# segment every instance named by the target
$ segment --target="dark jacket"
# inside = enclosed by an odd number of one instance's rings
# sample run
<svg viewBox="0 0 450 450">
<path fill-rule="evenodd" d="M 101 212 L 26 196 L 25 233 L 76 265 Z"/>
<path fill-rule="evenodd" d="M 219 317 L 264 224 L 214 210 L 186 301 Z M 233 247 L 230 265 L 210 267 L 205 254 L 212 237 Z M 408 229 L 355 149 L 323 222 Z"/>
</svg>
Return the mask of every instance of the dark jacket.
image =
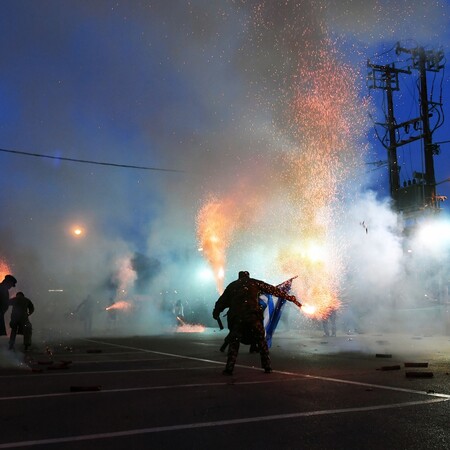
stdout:
<svg viewBox="0 0 450 450">
<path fill-rule="evenodd" d="M 296 301 L 295 296 L 287 295 L 285 291 L 262 281 L 248 277 L 242 277 L 230 283 L 216 302 L 213 312 L 213 317 L 217 318 L 224 309 L 230 308 L 227 315 L 229 324 L 236 319 L 243 320 L 251 320 L 251 318 L 256 316 L 262 320 L 263 316 L 263 311 L 259 303 L 259 297 L 262 292 L 284 298 L 290 301 Z"/>
<path fill-rule="evenodd" d="M 24 296 L 16 296 L 9 301 L 12 306 L 11 318 L 10 325 L 11 327 L 19 325 L 23 325 L 23 324 L 28 322 L 28 316 L 34 312 L 34 306 L 30 299 L 29 299 Z"/>
<path fill-rule="evenodd" d="M 6 329 L 4 318 L 4 315 L 7 310 L 9 306 L 9 291 L 6 285 L 4 285 L 1 281 L 0 284 L 0 336 L 5 335 L 7 334 Z"/>
</svg>

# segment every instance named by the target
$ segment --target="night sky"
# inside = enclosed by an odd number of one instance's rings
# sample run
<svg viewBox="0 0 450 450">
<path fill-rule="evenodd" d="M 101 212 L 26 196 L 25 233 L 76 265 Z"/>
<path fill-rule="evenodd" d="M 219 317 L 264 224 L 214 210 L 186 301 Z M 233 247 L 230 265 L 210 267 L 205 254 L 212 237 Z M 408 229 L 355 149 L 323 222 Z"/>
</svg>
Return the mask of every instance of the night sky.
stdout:
<svg viewBox="0 0 450 450">
<path fill-rule="evenodd" d="M 193 270 L 204 263 L 197 250 L 196 221 L 198 212 L 209 196 L 228 196 L 241 205 L 250 196 L 270 209 L 270 215 L 289 216 L 289 205 L 274 201 L 288 194 L 290 184 L 285 156 L 296 144 L 296 134 L 284 125 L 300 69 L 316 63 L 309 52 L 327 34 L 342 61 L 357 73 L 354 88 L 362 105 L 370 96 L 365 82 L 367 60 L 381 61 L 379 55 L 392 48 L 398 40 L 408 46 L 418 45 L 450 51 L 450 1 L 305 1 L 289 2 L 237 1 L 4 0 L 1 5 L 0 149 L 50 156 L 46 158 L 1 151 L 0 228 L 0 256 L 20 281 L 18 288 L 43 296 L 47 289 L 68 289 L 76 299 L 119 281 L 123 261 L 141 261 L 133 266 L 141 292 L 158 292 L 162 288 L 188 289 L 194 282 Z M 359 127 L 362 163 L 350 181 L 352 196 L 355 191 L 383 203 L 388 195 L 386 167 L 375 170 L 369 162 L 387 159 L 385 151 L 377 142 L 370 122 L 363 117 Z M 261 262 L 268 254 L 262 246 L 268 235 L 246 230 L 247 241 L 230 244 L 230 271 L 225 277 L 232 280 L 240 262 L 260 261 L 256 267 L 264 277 L 270 274 Z M 437 182 L 450 177 L 450 144 L 443 144 L 435 163 Z M 449 72 L 441 73 L 445 119 L 450 118 Z M 403 173 L 420 163 L 420 151 L 400 154 Z M 418 98 L 407 85 L 402 93 L 404 121 L 413 116 L 410 98 Z M 269 230 L 271 238 L 292 233 L 288 217 Z M 447 123 L 436 132 L 434 141 L 450 140 Z M 375 109 L 381 107 L 381 91 L 369 93 Z M 450 197 L 450 183 L 442 183 L 437 191 Z M 272 283 L 292 274 L 278 270 Z M 357 228 L 365 215 L 353 215 Z M 77 226 L 84 231 L 78 238 L 72 231 Z M 258 22 L 258 15 L 266 14 L 266 22 Z M 207 293 L 214 299 L 216 293 L 213 286 Z M 448 213 L 450 201 L 442 205 Z M 107 164 L 89 164 L 80 160 Z"/>
</svg>

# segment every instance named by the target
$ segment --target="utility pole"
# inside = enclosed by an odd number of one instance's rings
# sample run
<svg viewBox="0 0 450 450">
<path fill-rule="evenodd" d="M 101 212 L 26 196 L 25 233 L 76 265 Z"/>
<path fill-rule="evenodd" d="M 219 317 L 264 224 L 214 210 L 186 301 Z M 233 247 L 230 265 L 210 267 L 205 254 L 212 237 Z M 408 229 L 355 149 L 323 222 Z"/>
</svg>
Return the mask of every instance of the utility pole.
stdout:
<svg viewBox="0 0 450 450">
<path fill-rule="evenodd" d="M 389 137 L 389 144 L 387 147 L 388 155 L 390 190 L 391 197 L 396 204 L 400 187 L 398 161 L 397 156 L 397 147 L 405 144 L 397 142 L 396 135 L 397 128 L 395 120 L 394 112 L 393 91 L 399 91 L 399 86 L 398 73 L 410 73 L 409 71 L 395 68 L 395 64 L 389 65 L 375 65 L 368 62 L 368 66 L 372 71 L 368 78 L 372 83 L 368 88 L 381 89 L 386 91 L 387 105 L 387 123 L 381 125 L 388 129 Z"/>
<path fill-rule="evenodd" d="M 405 53 L 412 55 L 413 67 L 419 71 L 420 89 L 420 106 L 423 137 L 425 172 L 425 183 L 426 187 L 425 198 L 426 202 L 432 207 L 436 207 L 436 184 L 434 166 L 434 155 L 438 153 L 439 147 L 432 142 L 432 133 L 430 127 L 430 103 L 428 99 L 427 71 L 437 72 L 445 66 L 440 65 L 444 55 L 442 51 L 427 51 L 422 47 L 417 47 L 410 49 L 403 48 L 397 42 L 396 54 Z"/>
<path fill-rule="evenodd" d="M 385 90 L 387 103 L 386 123 L 376 123 L 387 130 L 388 142 L 384 138 L 381 142 L 388 152 L 390 193 L 396 210 L 403 213 L 405 217 L 414 217 L 426 210 L 430 210 L 434 212 L 439 210 L 439 198 L 436 194 L 436 185 L 434 167 L 434 156 L 439 153 L 439 145 L 432 143 L 433 131 L 443 124 L 438 121 L 433 130 L 430 125 L 431 111 L 442 108 L 442 103 L 433 102 L 428 96 L 427 75 L 429 71 L 438 72 L 445 66 L 440 64 L 444 56 L 443 51 L 425 50 L 422 46 L 410 49 L 402 47 L 398 42 L 395 51 L 398 57 L 403 52 L 411 55 L 412 64 L 405 70 L 396 68 L 394 63 L 386 65 L 376 65 L 368 62 L 368 66 L 371 70 L 368 76 L 369 88 Z M 418 83 L 419 89 L 420 116 L 397 124 L 394 114 L 393 92 L 399 90 L 399 74 L 412 74 L 411 69 L 417 70 L 419 75 Z M 397 148 L 421 139 L 423 146 L 424 173 L 414 171 L 414 179 L 403 182 L 403 187 L 400 187 L 400 174 L 397 157 Z M 436 116 L 443 118 L 443 113 Z"/>
</svg>

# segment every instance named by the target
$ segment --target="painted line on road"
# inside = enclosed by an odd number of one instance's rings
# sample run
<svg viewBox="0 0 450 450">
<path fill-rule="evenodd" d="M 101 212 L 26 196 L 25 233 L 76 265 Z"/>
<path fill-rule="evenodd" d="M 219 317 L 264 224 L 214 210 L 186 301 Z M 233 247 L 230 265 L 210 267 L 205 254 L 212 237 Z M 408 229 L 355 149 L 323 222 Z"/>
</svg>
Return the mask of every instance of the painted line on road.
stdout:
<svg viewBox="0 0 450 450">
<path fill-rule="evenodd" d="M 312 411 L 264 416 L 236 419 L 214 421 L 176 425 L 155 427 L 106 433 L 99 433 L 86 435 L 70 436 L 58 438 L 52 438 L 36 440 L 22 441 L 0 444 L 0 449 L 4 449 L 22 447 L 27 447 L 39 445 L 46 445 L 74 442 L 78 442 L 92 440 L 106 439 L 172 431 L 189 430 L 202 428 L 227 426 L 269 421 L 293 419 L 304 417 L 308 417 L 372 411 L 393 409 L 406 407 L 423 405 L 448 401 L 448 398 L 439 398 L 419 401 L 399 403 L 384 405 L 378 405 L 367 407 L 360 407 Z"/>
<path fill-rule="evenodd" d="M 75 376 L 79 377 L 81 375 L 101 375 L 106 374 L 125 373 L 148 372 L 156 372 L 179 371 L 199 370 L 208 369 L 215 369 L 217 366 L 199 366 L 197 367 L 192 367 L 188 368 L 184 367 L 172 368 L 153 368 L 131 369 L 112 370 L 86 371 L 80 371 L 58 372 L 59 373 L 51 372 L 47 372 L 36 375 L 33 377 L 37 378 L 52 377 Z M 12 378 L 16 379 L 22 377 L 30 378 L 29 370 L 26 374 L 16 374 L 0 376 L 0 379 L 7 378 Z"/>
<path fill-rule="evenodd" d="M 25 400 L 46 398 L 67 396 L 84 395 L 98 395 L 112 393 L 119 393 L 137 391 L 150 391 L 175 389 L 198 388 L 222 386 L 231 384 L 227 382 L 216 382 L 214 383 L 200 383 L 169 385 L 151 386 L 128 388 L 107 389 L 103 389 L 99 391 L 63 392 L 43 394 L 37 394 L 17 396 L 0 397 L 0 401 L 17 400 Z M 282 382 L 284 383 L 294 381 L 296 380 L 294 378 L 288 379 L 280 379 L 268 378 L 268 379 L 256 381 L 244 381 L 239 383 L 239 385 L 243 385 L 262 384 Z M 185 369 L 177 369 L 180 370 L 187 370 Z"/>
<path fill-rule="evenodd" d="M 312 375 L 286 371 L 281 371 L 275 370 L 272 372 L 296 377 L 320 380 L 325 381 L 359 386 L 363 387 L 376 388 L 386 390 L 416 394 L 442 398 L 446 399 L 450 399 L 450 394 L 436 393 L 431 393 L 423 391 L 401 388 L 393 386 L 381 385 L 335 378 Z M 218 361 L 194 357 L 161 352 L 116 344 L 110 343 L 108 342 L 88 340 L 88 341 L 106 345 L 115 346 L 131 349 L 137 349 L 146 352 L 168 356 L 172 356 L 176 358 L 193 360 L 223 365 L 224 361 Z M 259 371 L 262 369 L 256 367 L 237 364 L 235 366 Z"/>
</svg>

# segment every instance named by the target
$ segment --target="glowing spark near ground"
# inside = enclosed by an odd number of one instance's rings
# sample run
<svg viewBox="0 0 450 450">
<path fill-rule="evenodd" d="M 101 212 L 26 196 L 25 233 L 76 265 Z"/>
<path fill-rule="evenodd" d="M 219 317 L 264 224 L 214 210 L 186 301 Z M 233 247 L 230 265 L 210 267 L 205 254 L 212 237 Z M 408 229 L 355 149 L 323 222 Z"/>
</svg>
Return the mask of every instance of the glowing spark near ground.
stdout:
<svg viewBox="0 0 450 450">
<path fill-rule="evenodd" d="M 192 333 L 197 332 L 197 333 L 205 331 L 205 327 L 203 325 L 193 324 L 185 324 L 184 322 L 184 324 L 178 327 L 177 326 L 176 332 L 179 333 Z"/>
<path fill-rule="evenodd" d="M 132 309 L 132 304 L 128 302 L 124 301 L 119 301 L 106 308 L 106 311 L 113 310 L 117 310 L 128 311 Z"/>
</svg>

